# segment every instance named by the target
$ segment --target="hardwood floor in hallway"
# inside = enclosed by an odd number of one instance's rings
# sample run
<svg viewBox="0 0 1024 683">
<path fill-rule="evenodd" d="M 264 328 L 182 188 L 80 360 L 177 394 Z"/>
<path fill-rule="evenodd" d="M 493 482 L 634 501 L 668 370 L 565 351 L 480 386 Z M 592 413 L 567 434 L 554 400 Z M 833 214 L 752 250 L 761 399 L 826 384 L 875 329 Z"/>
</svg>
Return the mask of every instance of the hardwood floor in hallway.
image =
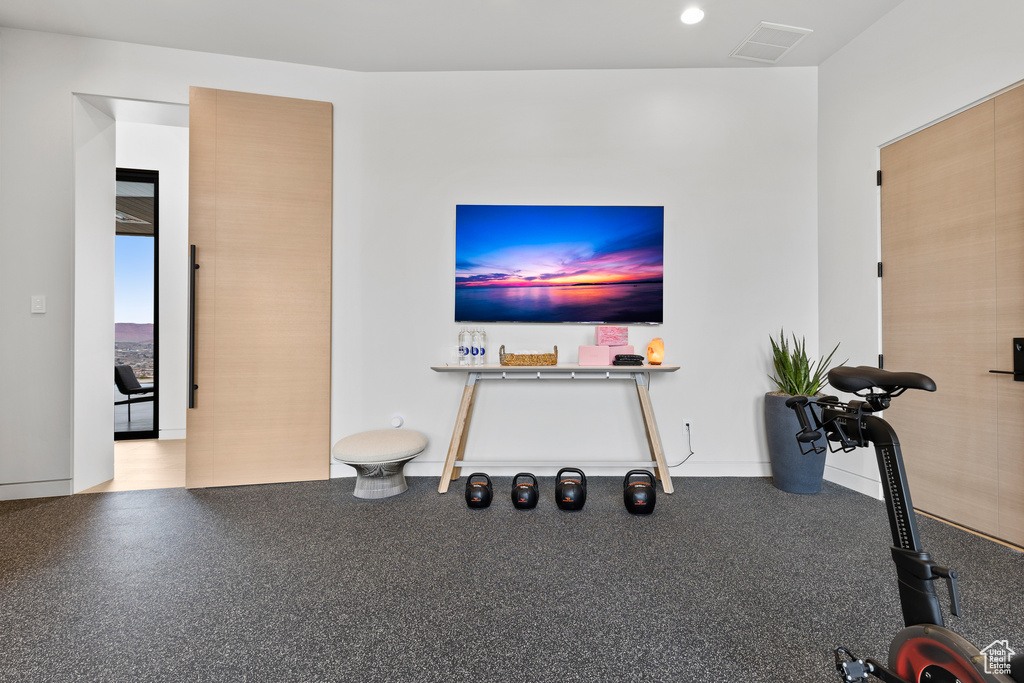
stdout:
<svg viewBox="0 0 1024 683">
<path fill-rule="evenodd" d="M 175 440 L 132 440 L 115 442 L 115 478 L 80 492 L 88 493 L 185 487 L 185 439 Z"/>
</svg>

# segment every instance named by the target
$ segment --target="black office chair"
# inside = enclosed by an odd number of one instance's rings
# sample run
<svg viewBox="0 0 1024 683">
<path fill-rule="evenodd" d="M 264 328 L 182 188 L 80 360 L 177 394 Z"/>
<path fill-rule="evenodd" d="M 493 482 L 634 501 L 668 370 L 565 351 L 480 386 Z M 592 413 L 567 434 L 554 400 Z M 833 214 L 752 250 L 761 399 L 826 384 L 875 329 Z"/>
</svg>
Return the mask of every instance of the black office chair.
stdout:
<svg viewBox="0 0 1024 683">
<path fill-rule="evenodd" d="M 125 365 L 115 365 L 114 381 L 120 393 L 127 396 L 127 400 L 115 401 L 114 405 L 128 405 L 128 422 L 131 418 L 130 412 L 132 403 L 150 402 L 154 400 L 153 394 L 154 390 L 153 384 L 142 385 L 138 381 L 132 367 Z M 139 396 L 133 402 L 132 396 Z M 151 394 L 146 396 L 143 394 Z"/>
</svg>

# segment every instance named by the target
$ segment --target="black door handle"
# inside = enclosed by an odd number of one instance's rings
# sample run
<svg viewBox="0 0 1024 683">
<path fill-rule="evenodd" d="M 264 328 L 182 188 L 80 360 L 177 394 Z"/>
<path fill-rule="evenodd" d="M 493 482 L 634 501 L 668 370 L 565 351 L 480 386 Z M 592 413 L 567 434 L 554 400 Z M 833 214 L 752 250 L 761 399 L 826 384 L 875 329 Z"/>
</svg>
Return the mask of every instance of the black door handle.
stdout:
<svg viewBox="0 0 1024 683">
<path fill-rule="evenodd" d="M 1024 381 L 1024 338 L 1013 338 L 1013 350 L 1012 354 L 1013 362 L 1013 371 L 997 370 L 989 370 L 989 373 L 996 374 L 1008 374 L 1013 376 L 1015 381 Z"/>
<path fill-rule="evenodd" d="M 188 395 L 188 409 L 194 409 L 196 404 L 196 392 L 199 388 L 195 381 L 195 333 L 196 311 L 196 298 L 195 294 L 196 284 L 196 272 L 200 267 L 196 260 L 196 245 L 190 245 L 189 286 L 188 363 L 188 380 L 189 384 Z"/>
</svg>

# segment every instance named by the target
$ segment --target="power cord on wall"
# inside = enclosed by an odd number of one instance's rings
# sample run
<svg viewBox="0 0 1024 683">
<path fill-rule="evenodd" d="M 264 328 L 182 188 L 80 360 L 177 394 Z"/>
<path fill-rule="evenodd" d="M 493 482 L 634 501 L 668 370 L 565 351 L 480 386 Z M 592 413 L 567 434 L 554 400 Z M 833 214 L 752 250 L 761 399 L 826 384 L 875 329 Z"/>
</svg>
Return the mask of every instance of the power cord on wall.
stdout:
<svg viewBox="0 0 1024 683">
<path fill-rule="evenodd" d="M 692 447 L 690 422 L 684 423 L 687 439 L 687 447 L 689 451 L 688 455 L 683 458 L 680 462 L 673 464 L 668 464 L 668 468 L 675 468 L 685 463 L 694 453 Z"/>
</svg>

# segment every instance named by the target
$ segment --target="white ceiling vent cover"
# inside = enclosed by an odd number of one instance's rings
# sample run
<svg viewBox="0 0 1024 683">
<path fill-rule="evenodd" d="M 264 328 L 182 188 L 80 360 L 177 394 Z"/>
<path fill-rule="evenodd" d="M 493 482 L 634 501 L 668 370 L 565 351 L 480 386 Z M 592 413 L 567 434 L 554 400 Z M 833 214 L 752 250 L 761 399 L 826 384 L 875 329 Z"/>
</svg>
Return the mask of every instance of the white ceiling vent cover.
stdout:
<svg viewBox="0 0 1024 683">
<path fill-rule="evenodd" d="M 814 30 L 766 22 L 761 22 L 733 51 L 730 56 L 743 59 L 767 63 L 775 63 L 791 50 L 807 35 Z"/>
</svg>

